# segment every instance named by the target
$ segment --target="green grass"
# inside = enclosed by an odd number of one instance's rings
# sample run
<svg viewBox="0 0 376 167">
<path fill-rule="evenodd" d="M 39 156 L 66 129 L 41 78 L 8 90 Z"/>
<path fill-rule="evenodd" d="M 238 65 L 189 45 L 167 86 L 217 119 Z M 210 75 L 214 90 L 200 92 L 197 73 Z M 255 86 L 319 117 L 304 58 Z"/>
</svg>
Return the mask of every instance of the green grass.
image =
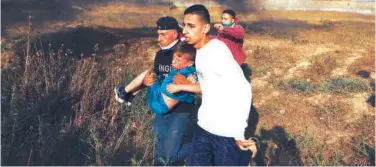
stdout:
<svg viewBox="0 0 376 167">
<path fill-rule="evenodd" d="M 310 93 L 321 92 L 325 93 L 334 94 L 344 95 L 346 96 L 352 93 L 368 92 L 371 91 L 371 87 L 369 81 L 365 79 L 361 78 L 335 78 L 331 79 L 328 79 L 324 80 L 317 84 L 312 83 L 308 82 L 305 80 L 299 79 L 281 80 L 277 85 L 279 88 L 289 92 L 297 93 L 301 93 L 305 94 Z M 336 107 L 334 106 L 330 106 L 328 107 L 333 109 Z M 322 112 L 327 112 L 326 109 L 323 109 Z"/>
<path fill-rule="evenodd" d="M 302 93 L 309 93 L 313 91 L 314 89 L 313 85 L 304 80 L 294 79 L 290 80 L 283 80 L 279 82 L 278 86 L 281 87 L 281 88 L 291 92 Z"/>
<path fill-rule="evenodd" d="M 305 133 L 299 136 L 293 136 L 291 137 L 297 141 L 297 147 L 300 149 L 311 149 L 316 147 L 317 145 L 317 143 L 316 143 L 314 134 L 310 133 Z"/>
<path fill-rule="evenodd" d="M 343 158 L 345 155 L 345 153 L 341 151 L 339 152 L 335 152 L 333 156 L 330 157 L 329 164 L 331 166 L 337 166 L 341 165 L 341 162 Z"/>
<path fill-rule="evenodd" d="M 322 82 L 320 86 L 322 91 L 328 93 L 342 94 L 351 93 L 366 92 L 371 90 L 370 84 L 368 80 L 361 78 L 335 78 L 333 79 L 328 79 Z"/>
</svg>

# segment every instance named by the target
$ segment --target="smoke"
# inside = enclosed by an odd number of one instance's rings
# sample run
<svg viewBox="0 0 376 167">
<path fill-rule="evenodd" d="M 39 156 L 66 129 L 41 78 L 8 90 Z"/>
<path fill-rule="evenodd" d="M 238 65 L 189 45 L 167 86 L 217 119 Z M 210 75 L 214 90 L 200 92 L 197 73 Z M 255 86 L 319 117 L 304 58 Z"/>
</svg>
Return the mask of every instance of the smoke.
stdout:
<svg viewBox="0 0 376 167">
<path fill-rule="evenodd" d="M 237 13 L 246 13 L 250 12 L 255 11 L 255 9 L 252 2 L 254 2 L 253 1 L 245 0 L 215 0 L 212 2 L 216 2 L 220 5 L 225 8 L 234 10 Z M 253 0 L 255 1 L 259 1 L 257 0 Z"/>
<path fill-rule="evenodd" d="M 246 13 L 250 12 L 255 11 L 255 7 L 254 5 L 262 1 L 263 0 L 47 0 L 59 5 L 55 5 L 58 6 L 62 7 L 64 6 L 68 6 L 72 4 L 72 2 L 77 3 L 82 5 L 86 3 L 101 3 L 122 2 L 140 5 L 144 6 L 147 5 L 168 5 L 172 3 L 180 4 L 191 3 L 200 3 L 204 5 L 207 5 L 211 3 L 216 3 L 222 7 L 234 10 L 237 13 Z"/>
</svg>

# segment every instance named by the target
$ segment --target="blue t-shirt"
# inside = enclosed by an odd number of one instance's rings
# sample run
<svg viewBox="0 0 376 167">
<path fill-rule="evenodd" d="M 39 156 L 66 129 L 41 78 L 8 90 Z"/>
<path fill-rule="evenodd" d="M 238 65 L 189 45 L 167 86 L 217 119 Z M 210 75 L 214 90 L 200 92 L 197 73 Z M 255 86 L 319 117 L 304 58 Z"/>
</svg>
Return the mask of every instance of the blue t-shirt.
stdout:
<svg viewBox="0 0 376 167">
<path fill-rule="evenodd" d="M 181 92 L 174 93 L 172 94 L 167 92 L 167 87 L 168 85 L 173 83 L 173 79 L 176 75 L 177 74 L 181 74 L 185 76 L 186 77 L 193 74 L 197 78 L 196 73 L 195 75 L 196 70 L 194 66 L 189 66 L 179 70 L 177 70 L 173 69 L 163 81 L 161 84 L 161 82 L 162 78 L 157 78 L 156 82 L 151 86 L 148 89 L 147 95 L 147 99 L 149 106 L 154 113 L 159 114 L 163 114 L 168 112 L 169 111 L 168 107 L 165 102 L 161 93 L 163 93 L 167 96 L 173 99 L 180 101 L 189 103 L 193 103 L 195 97 L 195 93 L 185 92 L 181 91 Z"/>
<path fill-rule="evenodd" d="M 197 81 L 197 77 L 195 73 L 196 72 L 196 68 L 193 66 L 189 66 L 179 70 L 172 69 L 172 70 L 167 77 L 166 77 L 161 86 L 161 92 L 165 94 L 167 96 L 173 99 L 180 101 L 189 103 L 193 103 L 194 98 L 195 94 L 190 92 L 184 92 L 184 91 L 173 93 L 174 94 L 168 93 L 167 88 L 168 85 L 173 83 L 173 81 L 174 77 L 178 74 L 181 74 L 187 77 L 193 74 L 194 75 L 195 75 Z"/>
</svg>

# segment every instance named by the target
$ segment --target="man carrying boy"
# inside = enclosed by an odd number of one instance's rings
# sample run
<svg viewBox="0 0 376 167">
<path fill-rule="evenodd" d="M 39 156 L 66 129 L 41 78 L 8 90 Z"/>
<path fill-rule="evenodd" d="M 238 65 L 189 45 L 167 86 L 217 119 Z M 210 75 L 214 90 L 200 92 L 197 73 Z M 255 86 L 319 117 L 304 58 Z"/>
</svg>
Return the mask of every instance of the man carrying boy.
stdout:
<svg viewBox="0 0 376 167">
<path fill-rule="evenodd" d="M 154 160 L 154 165 L 173 165 L 185 159 L 191 151 L 191 145 L 184 143 L 184 136 L 186 134 L 191 118 L 191 114 L 196 113 L 197 108 L 193 103 L 179 102 L 167 113 L 161 115 L 157 114 L 153 123 L 153 130 L 155 145 Z M 154 65 L 153 70 L 156 76 L 149 74 L 149 70 L 146 70 L 132 81 L 124 88 L 123 86 L 117 86 L 115 89 L 115 94 L 118 101 L 122 103 L 125 102 L 130 101 L 134 95 L 138 93 L 140 88 L 144 88 L 146 86 L 150 86 L 155 82 L 156 78 L 161 82 L 163 81 L 170 71 L 173 58 L 174 49 L 179 41 L 178 39 L 180 28 L 177 21 L 172 17 L 167 16 L 159 19 L 157 23 L 158 42 L 161 48 L 156 54 L 154 61 Z M 143 81 L 143 84 L 139 81 Z"/>
<path fill-rule="evenodd" d="M 170 111 L 179 102 L 193 103 L 195 98 L 195 94 L 193 93 L 184 91 L 176 93 L 169 93 L 169 91 L 173 90 L 178 88 L 180 86 L 173 83 L 174 76 L 178 74 L 185 76 L 183 77 L 188 77 L 192 75 L 195 75 L 196 71 L 194 64 L 196 53 L 196 49 L 191 45 L 185 42 L 181 42 L 177 44 L 173 57 L 172 66 L 172 70 L 165 79 L 161 83 L 158 79 L 152 86 L 148 87 L 147 100 L 149 106 L 154 113 L 159 115 L 164 114 Z"/>
</svg>

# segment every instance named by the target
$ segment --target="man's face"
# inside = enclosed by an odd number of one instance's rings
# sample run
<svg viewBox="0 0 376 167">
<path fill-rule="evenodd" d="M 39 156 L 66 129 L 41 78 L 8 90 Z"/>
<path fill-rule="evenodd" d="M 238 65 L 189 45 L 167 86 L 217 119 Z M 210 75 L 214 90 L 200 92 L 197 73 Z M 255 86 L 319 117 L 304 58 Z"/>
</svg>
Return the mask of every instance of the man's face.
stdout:
<svg viewBox="0 0 376 167">
<path fill-rule="evenodd" d="M 222 24 L 230 24 L 234 23 L 234 18 L 230 15 L 227 13 L 223 13 L 222 16 Z"/>
<path fill-rule="evenodd" d="M 178 35 L 176 30 L 157 30 L 158 36 L 158 43 L 161 47 L 165 47 L 169 45 L 174 41 L 177 39 Z"/>
<path fill-rule="evenodd" d="M 194 14 L 188 14 L 184 16 L 184 24 L 183 22 L 184 28 L 183 33 L 186 38 L 186 42 L 189 44 L 195 45 L 196 44 L 204 37 L 209 30 L 210 29 L 210 25 L 204 22 L 201 18 L 201 16 Z"/>
<path fill-rule="evenodd" d="M 193 65 L 193 61 L 189 60 L 186 54 L 187 53 L 175 52 L 173 56 L 172 67 L 177 70 L 179 70 L 191 65 Z"/>
</svg>

